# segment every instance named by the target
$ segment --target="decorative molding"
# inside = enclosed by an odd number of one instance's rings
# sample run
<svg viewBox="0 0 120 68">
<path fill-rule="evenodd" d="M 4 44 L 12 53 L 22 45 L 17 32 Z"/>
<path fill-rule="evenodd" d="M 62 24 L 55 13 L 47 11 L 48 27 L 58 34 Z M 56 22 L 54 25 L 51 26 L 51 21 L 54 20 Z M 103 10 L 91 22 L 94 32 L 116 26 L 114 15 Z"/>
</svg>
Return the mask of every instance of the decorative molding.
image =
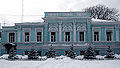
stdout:
<svg viewBox="0 0 120 68">
<path fill-rule="evenodd" d="M 82 24 L 77 24 L 77 31 L 86 31 L 86 24 L 80 23 Z"/>
<path fill-rule="evenodd" d="M 72 23 L 66 23 L 68 24 L 63 24 L 63 31 L 72 31 L 73 30 L 72 27 Z"/>
<path fill-rule="evenodd" d="M 43 32 L 43 28 L 35 28 L 35 31 L 38 32 Z"/>
<path fill-rule="evenodd" d="M 114 28 L 110 27 L 105 27 L 105 30 L 108 31 L 112 31 L 112 33 Z"/>
<path fill-rule="evenodd" d="M 99 27 L 92 27 L 92 31 L 100 31 L 102 29 Z"/>
<path fill-rule="evenodd" d="M 31 30 L 31 28 L 23 28 L 23 32 L 30 32 Z"/>
<path fill-rule="evenodd" d="M 50 32 L 54 32 L 58 31 L 58 24 L 49 24 L 49 28 L 48 31 Z"/>
</svg>

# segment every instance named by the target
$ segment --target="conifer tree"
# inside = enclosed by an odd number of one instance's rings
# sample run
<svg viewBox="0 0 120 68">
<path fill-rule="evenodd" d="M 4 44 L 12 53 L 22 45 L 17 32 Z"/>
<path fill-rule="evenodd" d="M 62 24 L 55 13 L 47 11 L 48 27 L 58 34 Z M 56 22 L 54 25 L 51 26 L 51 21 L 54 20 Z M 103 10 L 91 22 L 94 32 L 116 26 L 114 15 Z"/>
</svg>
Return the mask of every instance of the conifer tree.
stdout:
<svg viewBox="0 0 120 68">
<path fill-rule="evenodd" d="M 84 54 L 84 58 L 87 59 L 95 59 L 96 57 L 94 49 L 90 46 L 86 49 L 86 50 Z"/>
<path fill-rule="evenodd" d="M 74 53 L 73 44 L 70 48 L 70 50 L 68 50 L 66 55 L 72 59 L 74 59 L 76 56 L 75 51 Z"/>
<path fill-rule="evenodd" d="M 16 55 L 16 51 L 15 47 L 12 47 L 9 52 L 9 54 L 8 58 L 11 59 L 17 59 Z"/>
<path fill-rule="evenodd" d="M 52 46 L 51 44 L 51 46 L 48 51 L 47 51 L 45 55 L 48 57 L 46 58 L 55 58 L 56 56 L 55 51 Z"/>
<path fill-rule="evenodd" d="M 39 55 L 37 51 L 37 50 L 34 49 L 30 49 L 32 50 L 28 52 L 28 59 L 38 59 Z"/>
<path fill-rule="evenodd" d="M 107 51 L 106 49 L 107 53 L 105 57 L 106 58 L 115 58 L 114 55 L 114 53 L 110 46 L 109 45 Z"/>
</svg>

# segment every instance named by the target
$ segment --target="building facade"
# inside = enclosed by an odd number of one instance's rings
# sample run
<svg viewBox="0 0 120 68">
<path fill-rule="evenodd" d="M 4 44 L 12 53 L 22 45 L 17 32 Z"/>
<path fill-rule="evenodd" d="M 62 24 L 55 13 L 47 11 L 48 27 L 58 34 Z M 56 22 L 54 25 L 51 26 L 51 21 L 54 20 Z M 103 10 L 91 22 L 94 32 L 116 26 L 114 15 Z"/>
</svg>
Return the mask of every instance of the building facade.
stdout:
<svg viewBox="0 0 120 68">
<path fill-rule="evenodd" d="M 6 26 L 2 27 L 2 34 L 1 40 L 2 46 L 7 43 L 13 43 L 17 44 L 17 54 L 27 54 L 28 51 L 33 48 L 39 51 L 40 55 L 45 55 L 45 52 L 49 49 L 51 44 L 52 44 L 54 49 L 56 50 L 56 54 L 59 55 L 64 55 L 71 45 L 73 45 L 76 53 L 77 53 L 77 55 L 83 54 L 85 50 L 88 46 L 93 46 L 91 47 L 95 48 L 97 54 L 101 54 L 102 55 L 106 54 L 106 49 L 108 46 L 112 46 L 110 47 L 113 48 L 114 52 L 120 54 L 120 22 L 105 21 L 101 20 L 101 21 L 93 19 L 90 17 L 90 13 L 82 12 L 45 12 L 45 14 L 44 19 L 43 17 L 44 22 L 31 22 L 21 23 L 17 23 L 13 26 Z M 5 48 L 3 46 L 1 49 L 1 54 L 5 54 L 6 52 Z"/>
</svg>

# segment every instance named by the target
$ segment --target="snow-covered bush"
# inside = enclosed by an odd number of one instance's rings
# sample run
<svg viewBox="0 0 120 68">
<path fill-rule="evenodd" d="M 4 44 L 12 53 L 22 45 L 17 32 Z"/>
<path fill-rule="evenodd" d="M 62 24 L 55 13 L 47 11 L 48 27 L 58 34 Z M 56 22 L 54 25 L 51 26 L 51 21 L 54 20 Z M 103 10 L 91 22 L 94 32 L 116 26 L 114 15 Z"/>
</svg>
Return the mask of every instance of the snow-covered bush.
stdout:
<svg viewBox="0 0 120 68">
<path fill-rule="evenodd" d="M 15 47 L 12 47 L 9 52 L 9 54 L 8 58 L 11 59 L 18 59 L 18 57 L 16 55 L 16 51 Z"/>
<path fill-rule="evenodd" d="M 114 54 L 115 58 L 120 58 L 120 54 Z"/>
<path fill-rule="evenodd" d="M 94 50 L 90 45 L 86 50 L 84 54 L 84 58 L 87 59 L 96 59 L 96 55 Z"/>
<path fill-rule="evenodd" d="M 28 59 L 38 59 L 39 57 L 39 56 L 38 52 L 34 49 L 32 49 L 32 50 L 28 52 Z"/>
<path fill-rule="evenodd" d="M 47 58 L 55 58 L 56 57 L 56 53 L 54 52 L 57 52 L 53 49 L 52 44 L 51 46 L 47 52 L 45 54 Z"/>
<path fill-rule="evenodd" d="M 110 47 L 109 45 L 107 51 L 106 49 L 107 53 L 105 57 L 106 58 L 116 58 L 114 56 L 114 52 L 113 51 Z"/>
<path fill-rule="evenodd" d="M 22 59 L 28 59 L 28 55 L 24 55 L 23 57 L 22 55 Z"/>
<path fill-rule="evenodd" d="M 68 50 L 66 55 L 68 56 L 66 57 L 69 57 L 73 59 L 76 57 L 76 53 L 74 52 L 73 45 L 72 45 L 70 49 L 71 50 Z"/>
<path fill-rule="evenodd" d="M 96 58 L 99 59 L 104 59 L 105 56 L 100 55 L 96 55 Z"/>
<path fill-rule="evenodd" d="M 55 58 L 56 56 L 55 52 L 57 52 L 53 49 L 52 44 L 51 46 L 48 51 L 47 51 L 45 55 L 46 55 L 47 58 Z"/>
</svg>

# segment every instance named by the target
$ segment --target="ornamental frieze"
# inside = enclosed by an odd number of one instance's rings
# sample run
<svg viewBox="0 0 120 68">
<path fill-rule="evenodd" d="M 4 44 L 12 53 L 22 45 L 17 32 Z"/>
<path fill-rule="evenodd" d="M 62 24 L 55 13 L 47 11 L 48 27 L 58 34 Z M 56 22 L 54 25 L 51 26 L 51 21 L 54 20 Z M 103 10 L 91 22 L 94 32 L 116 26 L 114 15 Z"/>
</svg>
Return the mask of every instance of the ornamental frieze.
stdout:
<svg viewBox="0 0 120 68">
<path fill-rule="evenodd" d="M 77 24 L 77 31 L 86 31 L 86 24 L 80 23 L 82 24 Z"/>
<path fill-rule="evenodd" d="M 65 24 L 63 24 L 63 31 L 72 31 L 73 30 L 72 27 L 72 23 L 67 24 L 69 23 Z"/>
<path fill-rule="evenodd" d="M 49 24 L 49 28 L 48 31 L 53 32 L 51 31 L 56 31 L 54 32 L 58 31 L 58 24 Z"/>
<path fill-rule="evenodd" d="M 36 32 L 40 32 L 43 31 L 43 28 L 35 28 Z"/>
<path fill-rule="evenodd" d="M 99 27 L 92 27 L 92 30 L 95 31 L 100 31 L 101 28 Z"/>
</svg>

